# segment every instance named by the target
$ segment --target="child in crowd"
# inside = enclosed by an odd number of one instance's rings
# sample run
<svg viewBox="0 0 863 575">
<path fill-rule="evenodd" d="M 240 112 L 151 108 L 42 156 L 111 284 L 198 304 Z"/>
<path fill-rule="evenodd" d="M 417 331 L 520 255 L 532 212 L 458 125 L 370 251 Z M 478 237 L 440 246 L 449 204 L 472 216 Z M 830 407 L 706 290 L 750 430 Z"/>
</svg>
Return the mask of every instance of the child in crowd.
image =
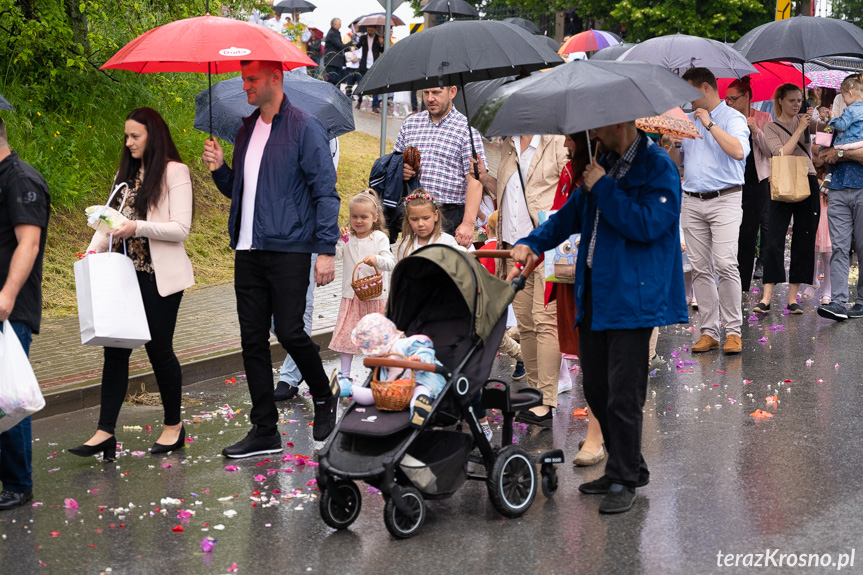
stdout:
<svg viewBox="0 0 863 575">
<path fill-rule="evenodd" d="M 433 196 L 421 188 L 417 189 L 405 198 L 405 212 L 402 233 L 403 238 L 396 255 L 398 261 L 408 256 L 421 247 L 432 244 L 442 244 L 451 246 L 455 248 L 460 248 L 453 236 L 442 231 L 442 217 Z"/>
<path fill-rule="evenodd" d="M 818 176 L 821 181 L 820 194 L 821 209 L 815 241 L 815 262 L 813 283 L 805 288 L 801 295 L 804 300 L 812 299 L 818 289 L 823 287 L 822 294 L 820 301 L 821 305 L 828 305 L 831 301 L 831 283 L 829 265 L 832 252 L 832 244 L 830 240 L 827 211 L 828 211 L 828 195 L 823 183 L 828 165 L 826 164 L 816 169 Z M 822 281 L 819 281 L 819 265 L 824 277 Z"/>
<path fill-rule="evenodd" d="M 411 360 L 440 365 L 436 358 L 432 340 L 424 335 L 405 336 L 393 322 L 380 313 L 372 313 L 362 318 L 351 333 L 351 342 L 366 356 L 384 357 L 394 354 L 400 354 Z M 443 389 L 446 383 L 445 378 L 437 373 L 425 371 L 415 371 L 416 384 L 410 404 L 411 426 L 420 427 L 430 412 L 433 400 Z M 410 370 L 400 370 L 396 368 L 380 368 L 378 374 L 380 381 L 392 381 L 396 379 L 406 379 L 410 377 Z M 366 387 L 354 387 L 353 392 L 353 400 L 362 405 L 372 405 L 374 401 L 371 389 Z M 489 427 L 487 421 L 483 428 Z M 491 434 L 490 427 L 486 436 Z"/>
<path fill-rule="evenodd" d="M 829 125 L 840 132 L 833 141 L 834 148 L 843 151 L 857 149 L 863 147 L 863 83 L 856 76 L 850 76 L 841 83 L 840 92 L 843 100 L 847 106 L 839 117 L 830 120 Z M 829 182 L 832 174 L 832 166 L 831 171 L 825 178 L 825 182 Z"/>
<path fill-rule="evenodd" d="M 341 368 L 337 375 L 342 397 L 350 396 L 352 383 L 351 374 L 351 366 L 353 355 L 360 353 L 351 340 L 351 333 L 361 319 L 369 314 L 384 312 L 388 293 L 388 272 L 394 268 L 395 262 L 391 250 L 383 212 L 379 199 L 373 190 L 368 189 L 353 197 L 349 202 L 350 218 L 350 225 L 341 229 L 342 240 L 337 244 L 336 257 L 343 256 L 342 297 L 337 320 L 329 348 L 341 354 Z M 376 266 L 383 276 L 383 293 L 373 300 L 361 301 L 355 294 L 351 285 L 354 270 L 359 262 L 368 266 Z M 363 269 L 361 265 L 358 273 L 362 273 Z"/>
</svg>

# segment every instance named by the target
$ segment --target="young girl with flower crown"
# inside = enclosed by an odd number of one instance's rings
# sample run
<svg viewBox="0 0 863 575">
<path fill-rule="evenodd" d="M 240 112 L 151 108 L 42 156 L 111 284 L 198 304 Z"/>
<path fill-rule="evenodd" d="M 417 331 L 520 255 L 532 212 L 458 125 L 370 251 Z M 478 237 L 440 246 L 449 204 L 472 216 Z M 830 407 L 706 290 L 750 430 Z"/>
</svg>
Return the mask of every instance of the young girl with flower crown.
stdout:
<svg viewBox="0 0 863 575">
<path fill-rule="evenodd" d="M 341 229 L 342 240 L 337 244 L 336 257 L 343 257 L 342 296 L 337 322 L 329 348 L 341 354 L 341 368 L 337 375 L 342 397 L 351 395 L 351 365 L 353 356 L 361 353 L 351 340 L 351 333 L 362 318 L 368 314 L 384 312 L 388 295 L 388 272 L 392 271 L 395 261 L 391 250 L 383 212 L 379 199 L 373 190 L 368 189 L 353 197 L 349 203 L 350 225 Z M 383 290 L 381 295 L 368 301 L 361 301 L 355 294 L 351 285 L 354 269 L 359 264 L 358 274 L 364 276 L 374 272 L 375 265 L 383 277 Z"/>
<path fill-rule="evenodd" d="M 433 196 L 420 187 L 405 198 L 405 212 L 402 232 L 403 238 L 396 255 L 398 261 L 408 256 L 421 247 L 432 244 L 444 244 L 462 250 L 453 236 L 442 231 L 442 216 Z"/>
</svg>

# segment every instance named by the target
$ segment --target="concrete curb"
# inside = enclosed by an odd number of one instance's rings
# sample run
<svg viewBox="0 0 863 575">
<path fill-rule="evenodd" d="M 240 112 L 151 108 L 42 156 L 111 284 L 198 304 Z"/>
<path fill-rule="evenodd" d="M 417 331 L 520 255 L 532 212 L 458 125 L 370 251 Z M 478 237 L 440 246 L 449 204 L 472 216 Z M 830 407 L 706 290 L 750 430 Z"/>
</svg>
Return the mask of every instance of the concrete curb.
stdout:
<svg viewBox="0 0 863 575">
<path fill-rule="evenodd" d="M 46 407 L 32 416 L 34 420 L 68 413 L 100 405 L 101 395 L 101 383 L 44 394 Z M 184 387 L 193 384 L 231 374 L 243 372 L 242 350 L 238 349 L 229 352 L 197 360 L 192 360 L 182 364 L 183 380 Z M 130 376 L 129 381 L 129 391 L 136 394 L 143 384 L 148 392 L 158 391 L 154 373 L 150 371 Z M 312 333 L 312 339 L 320 347 L 323 357 L 332 354 L 328 349 L 332 334 L 332 329 Z M 271 353 L 274 365 L 281 364 L 286 355 L 284 348 L 275 340 L 271 345 Z"/>
</svg>

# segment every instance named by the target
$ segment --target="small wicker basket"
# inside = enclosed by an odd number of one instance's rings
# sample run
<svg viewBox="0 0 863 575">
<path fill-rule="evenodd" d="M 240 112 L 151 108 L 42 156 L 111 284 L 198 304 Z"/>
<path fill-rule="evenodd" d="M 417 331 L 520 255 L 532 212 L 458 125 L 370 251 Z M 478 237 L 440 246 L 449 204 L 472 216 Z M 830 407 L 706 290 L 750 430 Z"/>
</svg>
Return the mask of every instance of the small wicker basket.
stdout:
<svg viewBox="0 0 863 575">
<path fill-rule="evenodd" d="M 375 367 L 373 373 L 370 385 L 376 407 L 382 411 L 402 411 L 408 409 L 416 383 L 416 378 L 414 370 L 410 370 L 411 379 L 399 379 L 392 381 L 379 381 L 379 367 Z M 387 354 L 407 360 L 406 356 L 399 354 Z"/>
<path fill-rule="evenodd" d="M 361 261 L 355 267 L 352 274 L 352 279 L 351 286 L 360 301 L 367 301 L 379 297 L 383 292 L 383 277 L 377 267 L 373 266 L 375 270 L 375 274 L 360 278 L 357 277 L 358 267 L 364 263 Z"/>
</svg>

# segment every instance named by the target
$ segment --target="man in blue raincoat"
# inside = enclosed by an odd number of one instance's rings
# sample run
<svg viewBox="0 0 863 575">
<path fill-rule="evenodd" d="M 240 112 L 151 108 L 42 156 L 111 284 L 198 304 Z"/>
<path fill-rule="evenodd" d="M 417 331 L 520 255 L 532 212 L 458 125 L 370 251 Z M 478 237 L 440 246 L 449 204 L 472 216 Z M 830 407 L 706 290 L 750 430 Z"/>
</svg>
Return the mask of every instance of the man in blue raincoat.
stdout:
<svg viewBox="0 0 863 575">
<path fill-rule="evenodd" d="M 581 493 L 606 495 L 599 507 L 600 513 L 620 513 L 632 508 L 636 488 L 648 484 L 649 472 L 641 452 L 642 424 L 648 377 L 648 348 L 652 327 L 689 322 L 684 291 L 679 225 L 681 198 L 679 171 L 664 149 L 654 143 L 630 121 L 595 129 L 595 137 L 602 143 L 603 157 L 586 168 L 583 185 L 571 195 L 565 206 L 513 248 L 513 258 L 520 263 L 537 262 L 541 253 L 558 245 L 575 233 L 582 234 L 577 256 L 575 290 L 578 313 L 574 321 L 579 331 L 579 349 L 585 397 L 600 425 L 609 455 L 603 477 L 579 486 Z"/>
</svg>

